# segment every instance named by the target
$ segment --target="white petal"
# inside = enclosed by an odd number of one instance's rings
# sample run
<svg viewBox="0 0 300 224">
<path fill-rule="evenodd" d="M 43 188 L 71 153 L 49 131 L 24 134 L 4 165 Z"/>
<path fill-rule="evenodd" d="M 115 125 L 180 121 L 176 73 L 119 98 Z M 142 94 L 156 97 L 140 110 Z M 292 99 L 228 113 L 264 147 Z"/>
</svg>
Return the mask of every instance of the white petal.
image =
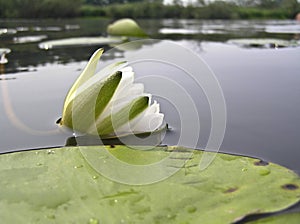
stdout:
<svg viewBox="0 0 300 224">
<path fill-rule="evenodd" d="M 128 98 L 130 96 L 139 96 L 143 94 L 144 92 L 144 85 L 139 83 L 137 84 L 132 84 L 128 86 L 129 87 L 123 89 L 123 90 L 118 93 L 118 96 L 116 96 L 116 100 L 123 100 L 124 98 Z"/>
<path fill-rule="evenodd" d="M 137 133 L 148 132 L 152 132 L 158 129 L 162 125 L 164 116 L 162 113 L 159 113 L 159 105 L 155 100 L 154 103 L 150 106 L 144 111 L 135 118 L 129 122 L 128 122 L 117 129 L 116 128 L 115 132 L 117 135 Z"/>
<path fill-rule="evenodd" d="M 134 126 L 132 130 L 134 133 L 147 132 L 152 132 L 156 130 L 161 126 L 163 122 L 164 116 L 162 113 L 156 113 L 154 114 L 150 114 L 146 115 Z"/>
<path fill-rule="evenodd" d="M 132 72 L 133 70 L 134 69 L 130 66 L 127 66 L 125 67 L 120 70 L 122 73 L 125 72 Z"/>
<path fill-rule="evenodd" d="M 154 101 L 154 102 L 149 108 L 146 112 L 147 112 L 147 114 L 155 113 L 159 113 L 160 107 L 158 103 L 156 102 L 158 101 Z"/>
</svg>

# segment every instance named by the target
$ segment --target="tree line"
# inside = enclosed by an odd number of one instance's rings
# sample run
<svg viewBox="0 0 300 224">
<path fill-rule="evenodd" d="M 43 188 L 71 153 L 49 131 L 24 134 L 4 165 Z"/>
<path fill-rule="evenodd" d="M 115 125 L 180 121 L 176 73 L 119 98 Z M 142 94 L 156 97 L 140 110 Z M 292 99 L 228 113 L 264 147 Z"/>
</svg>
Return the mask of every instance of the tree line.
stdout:
<svg viewBox="0 0 300 224">
<path fill-rule="evenodd" d="M 224 1 L 218 1 L 207 2 L 204 0 L 199 0 L 191 5 L 184 5 L 181 0 L 173 0 L 173 4 L 169 5 L 164 5 L 162 0 L 8 0 L 0 0 L 0 18 L 54 18 L 77 17 L 86 17 L 97 16 L 113 18 L 121 18 L 125 17 L 136 18 L 179 18 L 202 19 L 253 19 L 251 18 L 262 19 L 272 18 L 281 19 L 292 19 L 300 10 L 300 5 L 297 0 L 246 0 Z"/>
<path fill-rule="evenodd" d="M 0 18 L 46 18 L 69 17 L 74 17 L 80 15 L 80 11 L 82 6 L 82 0 L 0 0 Z"/>
</svg>

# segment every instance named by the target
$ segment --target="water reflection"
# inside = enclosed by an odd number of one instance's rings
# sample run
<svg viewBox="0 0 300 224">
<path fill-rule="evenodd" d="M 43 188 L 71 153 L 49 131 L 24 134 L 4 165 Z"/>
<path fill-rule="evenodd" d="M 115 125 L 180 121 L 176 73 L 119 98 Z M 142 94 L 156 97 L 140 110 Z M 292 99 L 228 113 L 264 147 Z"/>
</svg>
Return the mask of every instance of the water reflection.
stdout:
<svg viewBox="0 0 300 224">
<path fill-rule="evenodd" d="M 0 81 L 5 80 L 15 80 L 17 78 L 13 77 L 0 77 Z M 1 73 L 0 72 L 0 74 L 1 74 Z"/>
<path fill-rule="evenodd" d="M 59 146 L 64 144 L 66 138 L 70 136 L 70 131 L 58 127 L 55 123 L 60 113 L 64 95 L 64 90 L 57 80 L 64 81 L 67 77 L 59 77 L 62 73 L 59 74 L 55 68 L 45 68 L 45 70 L 42 69 L 42 73 L 35 75 L 35 72 L 29 72 L 25 75 L 21 73 L 13 76 L 1 76 L 2 80 L 0 82 L 0 100 L 1 104 L 0 108 L 1 118 L 0 116 L 1 126 L 1 150 L 5 149 L 6 151 L 53 146 Z M 70 72 L 76 74 L 73 67 Z M 64 69 L 65 74 L 67 74 L 66 69 Z"/>
<path fill-rule="evenodd" d="M 298 42 L 294 40 L 290 41 L 279 39 L 262 38 L 260 39 L 255 38 L 251 39 L 245 39 L 242 38 L 238 39 L 234 39 L 228 40 L 228 43 L 237 45 L 238 46 L 246 48 L 268 48 L 275 49 L 287 47 L 295 47 L 299 46 L 299 43 Z"/>
<path fill-rule="evenodd" d="M 66 63 L 85 60 L 89 57 L 89 54 L 101 46 L 110 49 L 109 43 L 97 43 L 93 46 L 87 46 L 92 44 L 88 41 L 70 49 L 57 50 L 49 52 L 44 52 L 38 49 L 38 45 L 43 41 L 56 41 L 60 39 L 75 38 L 86 36 L 93 38 L 102 36 L 106 36 L 106 27 L 111 21 L 107 19 L 74 19 L 70 20 L 60 20 L 58 25 L 58 21 L 54 20 L 43 20 L 39 21 L 29 20 L 9 20 L 1 21 L 0 34 L 0 48 L 10 48 L 12 52 L 7 59 L 11 62 L 6 65 L 6 73 L 12 73 L 24 71 L 24 68 L 34 67 L 51 63 Z M 186 39 L 200 41 L 209 41 L 226 42 L 230 39 L 244 39 L 255 38 L 280 39 L 284 41 L 289 41 L 298 37 L 294 35 L 300 32 L 299 24 L 294 21 L 280 21 L 268 20 L 262 21 L 254 20 L 230 21 L 216 20 L 212 21 L 206 20 L 177 20 L 165 19 L 163 20 L 139 20 L 138 22 L 152 38 L 165 39 L 175 39 L 173 40 Z"/>
</svg>

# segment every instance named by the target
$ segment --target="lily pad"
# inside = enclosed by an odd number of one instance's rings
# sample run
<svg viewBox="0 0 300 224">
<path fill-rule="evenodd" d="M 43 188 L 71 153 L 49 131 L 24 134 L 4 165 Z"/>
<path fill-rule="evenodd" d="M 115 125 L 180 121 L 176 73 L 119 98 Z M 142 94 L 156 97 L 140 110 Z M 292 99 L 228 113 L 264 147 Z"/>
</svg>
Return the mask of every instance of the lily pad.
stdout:
<svg viewBox="0 0 300 224">
<path fill-rule="evenodd" d="M 252 158 L 223 154 L 214 154 L 215 158 L 207 169 L 200 171 L 198 165 L 203 154 L 208 152 L 187 149 L 179 147 L 157 147 L 151 150 L 141 146 L 135 149 L 124 146 L 112 146 L 67 147 L 2 154 L 0 158 L 0 217 L 2 222 L 7 224 L 12 223 L 203 223 L 208 224 L 231 223 L 241 219 L 246 215 L 277 211 L 286 208 L 299 201 L 300 189 L 300 179 L 295 173 L 281 166 Z M 173 175 L 161 181 L 145 185 L 132 185 L 110 180 L 99 168 L 111 163 L 115 159 L 121 163 L 137 168 L 160 164 L 160 160 L 169 162 L 160 167 L 162 173 L 167 170 L 175 171 Z M 108 172 L 122 174 L 129 179 L 136 173 L 127 173 L 116 166 Z M 149 168 L 147 175 L 156 175 Z"/>
<path fill-rule="evenodd" d="M 300 24 L 294 24 L 290 25 L 279 25 L 267 26 L 266 28 L 266 32 L 268 33 L 272 33 L 289 34 L 300 34 Z"/>
<path fill-rule="evenodd" d="M 47 41 L 46 41 L 39 44 L 39 48 L 47 50 L 53 48 L 60 48 L 78 46 L 84 46 L 99 45 L 103 45 L 118 44 L 122 43 L 127 39 L 120 37 L 78 37 L 76 38 L 70 38 Z"/>
<path fill-rule="evenodd" d="M 266 38 L 256 39 L 252 38 L 254 39 L 234 39 L 228 40 L 228 43 L 235 44 L 242 47 L 255 48 L 274 48 L 291 47 L 295 47 L 299 45 L 300 44 L 296 41 L 292 41 L 277 39 L 272 39 Z"/>
<path fill-rule="evenodd" d="M 42 40 L 47 38 L 47 36 L 45 35 L 37 35 L 35 36 L 28 36 L 14 37 L 13 39 L 14 43 L 20 43 L 18 44 L 29 43 L 38 42 Z"/>
<path fill-rule="evenodd" d="M 147 35 L 134 20 L 126 18 L 125 19 L 121 19 L 116 21 L 108 26 L 107 28 L 107 32 L 109 35 L 118 36 L 138 37 L 147 37 Z"/>
<path fill-rule="evenodd" d="M 249 224 L 280 224 L 284 223 L 293 224 L 299 224 L 300 218 L 300 212 L 296 213 L 292 213 L 282 214 L 265 218 L 255 221 L 249 222 Z"/>
<path fill-rule="evenodd" d="M 161 28 L 159 31 L 159 33 L 166 34 L 198 34 L 201 32 L 195 29 L 191 29 L 175 28 Z"/>
<path fill-rule="evenodd" d="M 17 30 L 13 29 L 5 28 L 0 28 L 0 35 L 7 34 L 13 34 L 17 33 Z"/>
</svg>

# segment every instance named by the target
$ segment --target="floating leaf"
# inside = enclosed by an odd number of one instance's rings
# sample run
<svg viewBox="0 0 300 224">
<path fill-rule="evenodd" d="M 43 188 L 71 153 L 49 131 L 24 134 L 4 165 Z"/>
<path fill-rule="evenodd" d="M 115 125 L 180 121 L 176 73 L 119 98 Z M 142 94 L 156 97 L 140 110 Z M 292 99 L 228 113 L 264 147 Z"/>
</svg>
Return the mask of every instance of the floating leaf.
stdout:
<svg viewBox="0 0 300 224">
<path fill-rule="evenodd" d="M 298 22 L 297 24 L 287 25 L 271 25 L 267 26 L 265 31 L 268 33 L 272 33 L 289 34 L 300 34 L 300 26 Z"/>
<path fill-rule="evenodd" d="M 40 43 L 39 46 L 40 49 L 44 49 L 46 50 L 54 48 L 63 48 L 67 47 L 80 46 L 101 45 L 120 44 L 127 40 L 121 37 L 76 37 L 74 38 L 70 38 L 62 39 L 47 41 Z"/>
<path fill-rule="evenodd" d="M 134 20 L 126 18 L 125 19 L 121 19 L 116 21 L 108 26 L 107 31 L 107 32 L 109 35 L 118 36 L 125 36 L 142 37 L 146 37 L 147 35 Z"/>
<path fill-rule="evenodd" d="M 14 43 L 22 44 L 25 43 L 29 43 L 38 42 L 42 40 L 47 38 L 47 36 L 45 35 L 36 35 L 34 36 L 26 36 L 14 37 L 13 39 Z"/>
<path fill-rule="evenodd" d="M 176 35 L 185 34 L 197 34 L 201 33 L 201 31 L 196 29 L 191 29 L 175 28 L 161 28 L 159 31 L 159 33 L 164 34 L 178 34 Z"/>
<path fill-rule="evenodd" d="M 159 147 L 149 150 L 139 146 L 140 150 L 132 149 L 125 146 L 95 146 L 91 147 L 68 147 L 4 154 L 0 155 L 0 221 L 7 224 L 14 223 L 203 223 L 208 224 L 231 223 L 242 218 L 247 215 L 269 212 L 273 212 L 284 209 L 299 201 L 300 189 L 300 179 L 295 173 L 281 166 L 252 158 L 223 154 L 217 154 L 215 159 L 207 169 L 200 171 L 198 165 L 203 154 L 209 152 L 195 151 L 178 147 Z M 112 162 L 112 156 L 122 163 L 137 167 L 146 167 L 157 164 L 163 160 L 169 159 L 170 164 L 160 167 L 162 171 L 172 169 L 177 173 L 161 181 L 146 185 L 132 185 L 119 183 L 104 177 L 92 161 L 100 167 Z M 117 166 L 109 171 L 115 173 L 122 173 L 121 169 Z M 135 173 L 123 173 L 129 180 Z M 156 175 L 149 169 L 147 175 Z"/>
<path fill-rule="evenodd" d="M 7 34 L 13 34 L 17 33 L 17 30 L 16 29 L 4 28 L 0 28 L 0 35 Z"/>
</svg>

